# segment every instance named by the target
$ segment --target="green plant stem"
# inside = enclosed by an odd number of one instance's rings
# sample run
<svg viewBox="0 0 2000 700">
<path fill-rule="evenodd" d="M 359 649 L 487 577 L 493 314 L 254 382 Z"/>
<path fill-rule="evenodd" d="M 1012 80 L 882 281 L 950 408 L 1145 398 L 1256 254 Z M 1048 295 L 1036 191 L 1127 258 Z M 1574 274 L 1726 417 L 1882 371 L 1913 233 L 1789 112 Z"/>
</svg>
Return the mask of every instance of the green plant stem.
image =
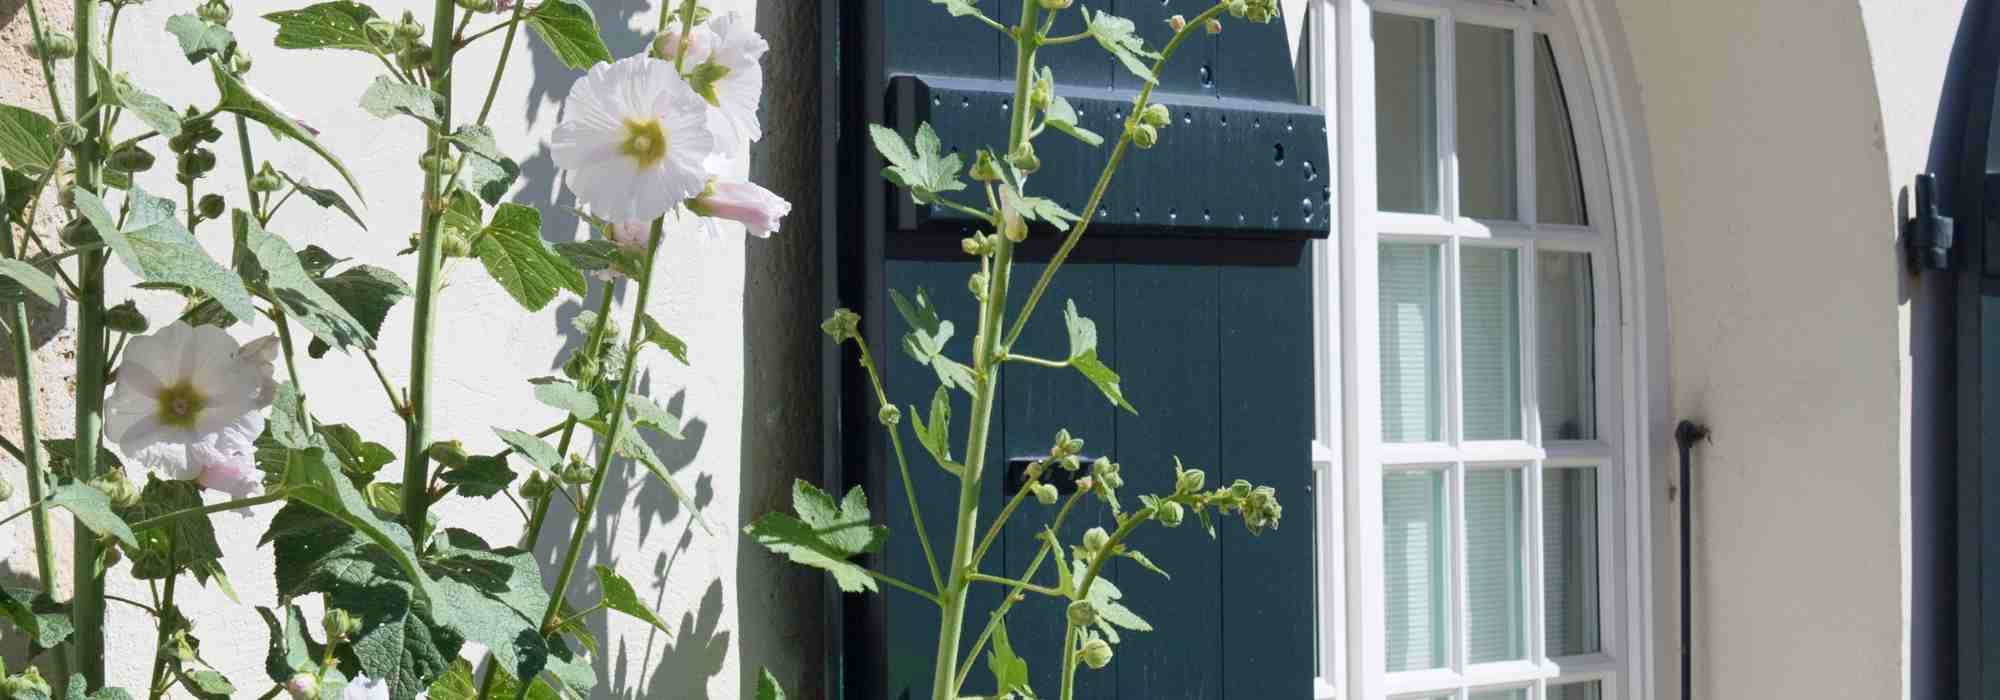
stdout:
<svg viewBox="0 0 2000 700">
<path fill-rule="evenodd" d="M 129 526 L 135 533 L 161 527 L 176 519 L 199 515 L 205 515 L 241 509 L 283 500 L 291 493 L 283 488 L 262 495 L 174 511 L 149 518 L 134 523 Z"/>
<path fill-rule="evenodd" d="M 604 482 L 609 472 L 619 433 L 625 428 L 626 410 L 612 410 L 610 414 L 583 504 L 580 509 L 548 606 L 542 618 L 540 630 L 546 635 L 555 633 L 556 622 L 602 495 Z M 645 312 L 656 266 L 657 253 L 664 235 L 664 218 L 653 221 L 643 272 L 638 281 L 632 321 L 628 327 L 623 351 L 625 355 L 615 393 L 614 407 L 625 406 L 629 395 L 638 353 L 643 337 L 643 325 L 640 318 Z M 521 679 L 515 700 L 525 699 L 534 679 Z"/>
<path fill-rule="evenodd" d="M 436 333 L 436 298 L 441 288 L 439 270 L 442 257 L 442 214 L 448 194 L 441 173 L 424 172 L 423 223 L 419 244 L 410 379 L 402 488 L 404 521 L 418 550 L 424 549 L 430 498 L 424 486 L 430 480 L 427 450 L 432 409 L 432 350 Z M 451 64 L 454 53 L 452 34 L 456 6 L 452 0 L 435 0 L 432 24 L 431 89 L 441 97 L 439 128 L 430 131 L 430 147 L 434 153 L 445 154 L 446 143 L 444 131 L 451 124 L 452 88 Z"/>
<path fill-rule="evenodd" d="M 1152 508 L 1142 508 L 1128 516 L 1109 537 L 1105 546 L 1094 556 L 1078 584 L 1074 596 L 1075 600 L 1087 600 L 1089 592 L 1105 563 L 1115 557 L 1112 553 L 1140 525 L 1150 520 L 1153 514 Z M 1058 700 L 1072 700 L 1074 693 L 1074 675 L 1077 669 L 1078 653 L 1076 646 L 1077 626 L 1069 624 L 1066 636 L 1060 694 Z"/>
<path fill-rule="evenodd" d="M 99 451 L 103 425 L 104 383 L 107 375 L 104 280 L 106 253 L 101 249 L 83 254 L 79 260 L 80 286 L 77 302 L 79 311 L 74 439 L 78 447 L 71 470 L 78 481 L 87 482 L 100 476 Z M 83 675 L 86 694 L 105 687 L 104 582 L 99 569 L 102 549 L 96 535 L 85 528 L 74 528 L 72 548 L 72 670 Z M 96 194 L 100 189 L 100 155 L 98 149 L 104 134 L 101 115 L 95 113 L 98 86 L 92 64 L 96 51 L 97 0 L 75 0 L 73 13 L 76 53 L 73 65 L 74 105 L 86 136 L 73 150 L 75 161 L 75 186 Z"/>
<path fill-rule="evenodd" d="M 55 594 L 56 567 L 45 498 L 45 466 L 42 461 L 35 396 L 36 390 L 29 320 L 25 301 L 16 301 L 8 305 L 15 374 L 17 378 L 17 405 L 20 415 L 22 446 L 14 450 L 26 470 L 27 493 L 32 503 L 30 509 L 38 578 L 42 592 L 52 598 Z M 0 252 L 11 259 L 17 257 L 12 232 L 0 227 Z M 63 654 L 54 655 L 60 674 L 66 675 L 67 660 Z"/>
<path fill-rule="evenodd" d="M 939 597 L 931 592 L 899 579 L 878 571 L 870 569 L 865 571 L 869 576 L 895 587 L 912 593 L 941 606 L 943 602 Z"/>
<path fill-rule="evenodd" d="M 976 582 L 992 583 L 1011 587 L 1014 591 L 1027 591 L 1053 597 L 1065 597 L 1062 591 L 1053 588 L 1037 585 L 1027 581 L 979 573 L 969 574 L 969 579 Z"/>
<path fill-rule="evenodd" d="M 1074 697 L 1074 685 L 1078 659 L 1077 650 L 1077 640 L 1079 627 L 1069 624 L 1065 620 L 1065 635 L 1063 643 L 1063 652 L 1061 668 L 1059 679 L 1059 700 L 1068 700 Z"/>
<path fill-rule="evenodd" d="M 1011 609 L 1020 590 L 1011 590 L 1005 597 L 977 638 L 966 658 L 976 660 L 996 629 Z M 1044 560 L 1057 547 L 1052 539 L 1043 538 L 1038 550 L 1021 576 L 1021 581 L 1032 580 Z M 1048 532 L 1057 532 L 1075 504 L 1085 496 L 1087 492 L 1077 491 L 1066 499 L 1048 526 Z M 957 672 L 952 692 L 958 692 L 977 663 L 966 663 Z"/>
<path fill-rule="evenodd" d="M 1003 320 L 1012 261 L 1013 242 L 1000 235 L 987 289 L 981 303 L 979 331 L 973 342 L 973 365 L 976 378 L 963 472 L 959 474 L 960 490 L 947 585 L 939 597 L 943 598 L 933 673 L 933 700 L 955 700 L 954 675 L 957 670 L 966 603 L 978 527 L 978 508 L 993 408 L 1001 368 L 995 353 Z M 1020 23 L 1015 32 L 1017 55 L 1013 104 L 1027 105 L 1039 37 L 1033 31 L 1041 8 L 1036 0 L 1022 0 Z M 1007 153 L 1014 153 L 1025 140 L 1028 109 L 1018 108 L 1010 112 L 1011 121 Z"/>
<path fill-rule="evenodd" d="M 911 512 L 919 542 L 932 580 L 934 590 L 942 591 L 944 584 L 928 534 L 907 464 L 907 460 L 900 438 L 898 424 L 885 424 L 884 428 L 890 439 L 896 458 L 906 500 Z M 867 344 L 857 337 L 854 342 L 860 353 L 860 362 L 869 377 L 881 406 L 891 406 L 882 384 Z"/>
<path fill-rule="evenodd" d="M 592 353 L 597 353 L 603 342 L 613 301 L 613 289 L 607 284 L 599 303 L 589 336 L 583 350 Z M 545 494 L 536 499 L 535 508 L 519 546 L 532 549 L 538 540 L 556 489 L 552 489 L 551 493 Z M 558 445 L 558 455 L 567 455 L 578 422 L 573 414 L 564 418 Z"/>
<path fill-rule="evenodd" d="M 494 74 L 475 122 L 483 125 L 490 115 L 505 68 L 508 63 L 515 37 L 527 3 L 517 0 L 508 19 L 504 24 L 505 33 L 501 50 L 498 57 Z"/>
<path fill-rule="evenodd" d="M 976 572 L 983 560 L 983 556 L 997 539 L 1001 529 L 1028 494 L 1039 481 L 1039 475 L 1033 478 L 1026 479 L 989 526 L 988 530 L 978 543 L 971 558 L 971 569 Z M 1049 468 L 1048 461 L 1044 460 L 1036 463 L 1043 469 Z"/>
<path fill-rule="evenodd" d="M 53 70 L 53 60 L 47 52 L 38 51 L 41 55 L 38 59 L 50 101 L 51 109 L 56 121 L 61 122 L 66 120 Z M 32 37 L 37 46 L 46 46 L 46 34 L 42 24 L 37 0 L 27 0 L 26 7 L 29 17 Z"/>
<path fill-rule="evenodd" d="M 157 631 L 153 665 L 149 678 L 149 700 L 159 700 L 167 688 L 166 679 L 168 658 L 166 649 L 171 637 L 173 626 L 169 616 L 177 617 L 174 606 L 178 576 L 177 565 L 173 555 L 173 538 L 170 533 L 166 538 L 169 566 L 163 593 L 157 608 Z"/>
<path fill-rule="evenodd" d="M 1036 357 L 1009 353 L 1005 359 L 1008 361 L 1034 365 L 1047 368 L 1060 369 L 1068 368 L 1071 364 L 1066 360 L 1052 360 Z"/>
<path fill-rule="evenodd" d="M 1012 347 L 1020 335 L 1056 272 L 1061 267 L 1092 223 L 1111 180 L 1132 142 L 1132 129 L 1124 128 L 1093 189 L 1079 220 L 1075 223 L 1056 253 L 1045 267 L 1007 334 L 1002 347 Z M 1171 38 L 1154 64 L 1152 72 L 1156 76 L 1187 37 L 1226 10 L 1226 4 L 1218 3 L 1189 22 Z M 1136 120 L 1149 102 L 1157 83 L 1148 83 L 1135 98 L 1127 121 Z M 1017 121 L 1030 110 L 1016 110 L 1021 113 Z"/>
</svg>

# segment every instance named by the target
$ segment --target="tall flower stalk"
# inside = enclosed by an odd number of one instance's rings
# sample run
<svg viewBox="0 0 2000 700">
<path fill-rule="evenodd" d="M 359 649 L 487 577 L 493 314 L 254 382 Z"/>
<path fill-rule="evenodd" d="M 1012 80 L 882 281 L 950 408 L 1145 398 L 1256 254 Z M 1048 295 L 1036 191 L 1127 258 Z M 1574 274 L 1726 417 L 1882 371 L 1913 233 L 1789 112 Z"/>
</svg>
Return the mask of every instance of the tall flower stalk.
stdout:
<svg viewBox="0 0 2000 700">
<path fill-rule="evenodd" d="M 102 470 L 96 448 L 102 433 L 108 349 L 104 279 L 107 252 L 100 248 L 83 252 L 79 258 L 77 385 L 74 433 L 76 446 L 72 470 L 77 480 L 87 482 L 97 478 Z M 99 567 L 104 553 L 98 534 L 81 527 L 74 529 L 72 609 L 73 632 L 71 669 L 85 677 L 88 691 L 105 685 L 105 584 Z M 93 193 L 100 191 L 100 149 L 104 134 L 94 67 L 98 0 L 75 0 L 73 14 L 76 49 L 73 67 L 74 109 L 83 132 L 81 140 L 73 147 L 75 170 L 73 188 Z"/>
<path fill-rule="evenodd" d="M 443 255 L 443 218 L 454 173 L 433 166 L 425 170 L 420 235 L 417 251 L 417 272 L 408 393 L 402 505 L 405 526 L 422 548 L 430 500 L 425 486 L 430 483 L 429 447 L 432 410 L 432 353 L 436 329 L 436 305 L 441 286 L 440 271 Z M 438 98 L 439 125 L 451 125 L 452 108 L 452 62 L 456 49 L 452 32 L 456 5 L 450 0 L 435 0 L 433 12 L 430 62 L 428 66 L 429 88 Z M 441 158 L 447 151 L 445 130 L 433 127 L 427 136 L 429 153 Z"/>
</svg>

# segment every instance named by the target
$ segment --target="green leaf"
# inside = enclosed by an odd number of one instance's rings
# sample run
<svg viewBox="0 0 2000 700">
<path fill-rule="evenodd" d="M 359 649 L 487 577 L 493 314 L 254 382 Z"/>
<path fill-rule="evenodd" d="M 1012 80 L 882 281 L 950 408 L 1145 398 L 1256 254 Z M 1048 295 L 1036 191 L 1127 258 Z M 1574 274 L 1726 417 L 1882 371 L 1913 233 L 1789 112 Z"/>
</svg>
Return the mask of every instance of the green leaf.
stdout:
<svg viewBox="0 0 2000 700">
<path fill-rule="evenodd" d="M 778 512 L 767 513 L 745 529 L 745 533 L 774 553 L 785 555 L 794 562 L 828 571 L 842 590 L 847 592 L 878 591 L 877 584 L 864 567 L 849 560 L 859 555 L 878 551 L 887 537 L 887 528 L 873 524 L 863 490 L 857 486 L 837 505 L 831 496 L 804 480 L 795 480 L 793 504 L 798 517 Z"/>
<path fill-rule="evenodd" d="M 303 614 L 296 605 L 289 605 L 285 607 L 286 618 L 282 621 L 272 609 L 261 606 L 257 608 L 269 630 L 271 642 L 266 661 L 266 672 L 272 682 L 283 684 L 298 672 L 309 670 L 323 654 L 323 647 L 311 638 Z"/>
<path fill-rule="evenodd" d="M 633 586 L 610 567 L 599 565 L 594 567 L 603 597 L 603 608 L 623 613 L 647 623 L 664 633 L 671 635 L 672 631 L 666 623 L 640 600 Z"/>
<path fill-rule="evenodd" d="M 1049 126 L 1078 140 L 1092 147 L 1100 146 L 1104 140 L 1102 136 L 1079 125 L 1080 117 L 1071 103 L 1061 96 L 1054 96 L 1045 113 L 1045 121 Z"/>
<path fill-rule="evenodd" d="M 200 700 L 227 700 L 233 696 L 235 688 L 221 673 L 211 670 L 182 671 L 178 673 L 182 682 L 181 686 Z"/>
<path fill-rule="evenodd" d="M 517 163 L 500 152 L 491 127 L 472 125 L 462 128 L 450 138 L 451 142 L 458 145 L 464 153 L 464 164 L 458 175 L 459 186 L 475 194 L 488 204 L 497 204 L 508 192 L 519 175 L 521 169 Z"/>
<path fill-rule="evenodd" d="M 463 466 L 445 472 L 441 478 L 445 483 L 456 485 L 460 493 L 474 498 L 490 498 L 508 489 L 518 475 L 508 467 L 505 459 L 493 456 L 470 456 Z"/>
<path fill-rule="evenodd" d="M 350 206 L 340 194 L 333 190 L 315 187 L 305 180 L 296 178 L 287 173 L 279 172 L 282 177 L 317 206 L 338 210 L 363 229 L 367 230 L 367 225 Z"/>
<path fill-rule="evenodd" d="M 786 695 L 776 679 L 768 669 L 761 668 L 756 691 L 756 700 L 786 700 Z"/>
<path fill-rule="evenodd" d="M 633 426 L 639 428 L 649 428 L 660 432 L 676 440 L 684 439 L 681 419 L 656 402 L 649 398 L 628 392 L 627 407 Z"/>
<path fill-rule="evenodd" d="M 436 545 L 436 554 L 426 562 L 435 573 L 437 594 L 431 613 L 438 625 L 470 641 L 487 647 L 498 665 L 517 678 L 536 678 L 550 661 L 549 641 L 539 633 L 541 616 L 550 603 L 538 565 L 531 552 L 512 547 L 493 549 L 475 534 L 462 530 L 445 530 Z"/>
<path fill-rule="evenodd" d="M 546 0 L 525 16 L 529 29 L 550 49 L 563 64 L 574 70 L 585 70 L 600 62 L 609 62 L 613 57 L 600 36 L 593 14 L 588 6 L 574 0 Z"/>
<path fill-rule="evenodd" d="M 57 138 L 55 122 L 36 112 L 10 104 L 0 104 L 0 159 L 31 177 L 38 177 L 47 172 L 60 160 L 62 152 L 61 141 Z"/>
<path fill-rule="evenodd" d="M 220 96 L 217 108 L 239 115 L 267 126 L 280 136 L 298 141 L 330 164 L 358 198 L 365 201 L 356 181 L 339 159 L 318 142 L 313 133 L 250 88 L 216 62 L 211 62 L 211 68 Z"/>
<path fill-rule="evenodd" d="M 528 380 L 535 386 L 533 393 L 536 399 L 546 405 L 565 411 L 579 419 L 587 420 L 596 417 L 601 411 L 598 401 L 593 395 L 562 379 L 551 377 L 545 377 Z"/>
<path fill-rule="evenodd" d="M 471 664 L 463 659 L 454 660 L 449 670 L 434 681 L 428 689 L 430 700 L 474 700 L 479 697 L 479 684 Z M 511 700 L 518 692 L 518 682 L 506 670 L 489 668 L 486 672 L 494 676 L 489 697 L 504 700 Z M 536 680 L 525 697 L 529 700 L 564 700 L 563 696 L 542 680 Z"/>
<path fill-rule="evenodd" d="M 975 389 L 976 379 L 970 368 L 944 355 L 945 345 L 955 333 L 953 322 L 941 320 L 922 287 L 916 291 L 914 303 L 895 290 L 890 290 L 891 300 L 911 330 L 904 336 L 902 346 L 905 352 L 920 363 L 932 367 L 942 385 L 948 388 L 957 387 L 969 392 Z"/>
<path fill-rule="evenodd" d="M 639 319 L 644 335 L 644 342 L 657 346 L 665 350 L 683 365 L 689 365 L 687 344 L 682 339 L 668 331 L 655 319 L 649 314 L 641 313 Z"/>
<path fill-rule="evenodd" d="M 641 276 L 645 262 L 643 251 L 637 251 L 620 246 L 607 240 L 589 240 L 587 241 L 563 242 L 554 244 L 555 250 L 581 272 L 610 271 L 635 279 Z"/>
<path fill-rule="evenodd" d="M 1118 628 L 1135 631 L 1152 631 L 1153 627 L 1120 602 L 1123 593 L 1101 572 L 1094 580 L 1086 597 L 1098 614 L 1098 619 L 1095 625 L 1106 637 L 1111 644 L 1120 643 Z M 1073 588 L 1080 588 L 1088 567 L 1078 563 L 1073 569 L 1075 577 L 1072 582 Z"/>
<path fill-rule="evenodd" d="M 352 315 L 307 272 L 300 261 L 298 253 L 281 239 L 265 230 L 243 211 L 237 209 L 233 214 L 233 222 L 265 276 L 264 283 L 274 301 L 281 303 L 289 313 L 289 317 L 304 326 L 317 337 L 338 348 L 359 347 L 365 349 L 373 349 L 373 332 Z"/>
<path fill-rule="evenodd" d="M 97 535 L 108 535 L 114 537 L 129 550 L 137 548 L 138 540 L 125 521 L 114 512 L 109 497 L 94 487 L 85 484 L 72 482 L 54 487 L 45 499 L 47 506 L 62 508 L 72 513 L 78 523 Z"/>
<path fill-rule="evenodd" d="M 0 587 L 0 619 L 5 619 L 35 642 L 35 646 L 45 649 L 52 648 L 69 638 L 73 630 L 68 606 L 55 601 L 47 595 L 30 589 Z"/>
<path fill-rule="evenodd" d="M 323 277 L 326 272 L 338 264 L 351 260 L 351 258 L 339 258 L 316 245 L 309 245 L 299 251 L 300 262 L 307 272 L 317 278 Z"/>
<path fill-rule="evenodd" d="M 193 14 L 178 14 L 170 17 L 165 24 L 166 30 L 175 36 L 185 56 L 191 64 L 198 63 L 213 55 L 229 56 L 235 45 L 235 37 L 226 27 L 210 23 Z"/>
<path fill-rule="evenodd" d="M 1079 216 L 1069 211 L 1053 200 L 1039 197 L 1022 197 L 1018 200 L 1022 206 L 1020 213 L 1028 219 L 1043 221 L 1060 228 L 1067 227 L 1070 223 L 1080 220 Z"/>
<path fill-rule="evenodd" d="M 222 552 L 216 540 L 215 530 L 208 516 L 185 516 L 176 518 L 164 525 L 135 533 L 137 547 L 126 547 L 126 556 L 132 563 L 132 577 L 144 580 L 155 580 L 177 575 L 182 569 L 220 560 Z M 138 522 L 159 516 L 204 506 L 200 487 L 191 481 L 165 481 L 149 474 L 138 503 L 129 509 L 116 509 L 127 522 Z"/>
<path fill-rule="evenodd" d="M 679 503 L 688 510 L 695 522 L 707 533 L 712 533 L 713 529 L 701 512 L 699 505 L 691 494 L 674 477 L 650 446 L 637 431 L 628 428 L 622 429 L 613 444 L 615 454 L 638 462 L 644 466 L 658 479 L 664 483 Z M 605 429 L 603 425 L 595 421 L 585 423 L 601 435 Z"/>
<path fill-rule="evenodd" d="M 315 283 L 330 296 L 366 329 L 370 337 L 379 339 L 380 330 L 387 313 L 398 302 L 411 294 L 411 288 L 393 272 L 386 269 L 367 265 L 358 265 L 331 277 L 318 278 Z M 327 348 L 319 341 L 308 351 L 316 358 L 324 354 Z"/>
<path fill-rule="evenodd" d="M 14 259 L 0 259 L 0 278 L 4 278 L 4 282 L 0 282 L 0 299 L 25 299 L 28 293 L 52 305 L 59 303 L 59 297 L 54 279 L 33 265 Z"/>
<path fill-rule="evenodd" d="M 1029 673 L 1026 661 L 1015 654 L 1007 635 L 1004 622 L 995 621 L 992 648 L 988 655 L 988 666 L 995 679 L 996 694 L 1018 693 L 1027 698 L 1037 697 L 1029 685 Z"/>
<path fill-rule="evenodd" d="M 530 464 L 541 471 L 553 473 L 561 464 L 563 458 L 555 449 L 539 438 L 524 432 L 502 429 L 494 429 L 495 434 L 517 454 L 528 460 Z"/>
<path fill-rule="evenodd" d="M 933 5 L 943 5 L 953 17 L 974 16 L 985 17 L 976 5 L 979 0 L 930 0 Z"/>
<path fill-rule="evenodd" d="M 35 177 L 31 177 L 21 170 L 11 167 L 0 167 L 0 221 L 17 220 L 24 216 L 28 205 L 37 198 L 46 181 Z M 0 126 L 0 132 L 4 132 L 4 126 Z M 4 156 L 0 156 L 0 160 L 4 160 Z"/>
<path fill-rule="evenodd" d="M 383 119 L 391 118 L 400 114 L 413 117 L 434 127 L 439 121 L 439 110 L 442 100 L 436 93 L 425 87 L 401 82 L 385 75 L 377 75 L 360 99 L 360 106 L 371 115 Z"/>
<path fill-rule="evenodd" d="M 541 238 L 539 210 L 508 202 L 499 206 L 473 251 L 496 282 L 528 311 L 539 311 L 555 298 L 560 290 L 569 289 L 580 296 L 586 291 L 585 282 L 581 274 Z"/>
<path fill-rule="evenodd" d="M 258 317 L 248 292 L 239 276 L 215 261 L 174 215 L 172 201 L 152 197 L 135 188 L 129 195 L 130 212 L 121 231 L 103 199 L 80 187 L 73 189 L 75 204 L 123 264 L 146 282 L 174 284 L 195 289 L 213 298 L 238 320 L 251 322 Z"/>
<path fill-rule="evenodd" d="M 1123 397 L 1119 375 L 1101 362 L 1097 356 L 1097 329 L 1093 320 L 1079 316 L 1073 299 L 1067 303 L 1064 316 L 1070 338 L 1070 355 L 1067 362 L 1093 384 L 1114 404 L 1137 416 L 1137 410 Z"/>
<path fill-rule="evenodd" d="M 1164 570 L 1151 561 L 1144 553 L 1137 550 L 1129 549 L 1121 553 L 1121 555 L 1131 559 L 1145 569 L 1166 578 L 1171 579 L 1171 576 Z"/>
<path fill-rule="evenodd" d="M 914 431 L 920 443 L 939 465 L 956 473 L 961 467 L 951 459 L 949 440 L 950 406 L 948 390 L 941 386 L 934 393 L 928 421 L 918 414 L 913 405 L 910 411 Z"/>
<path fill-rule="evenodd" d="M 275 12 L 264 15 L 265 19 L 279 25 L 274 42 L 277 47 L 289 49 L 345 49 L 373 53 L 376 49 L 368 38 L 365 28 L 365 22 L 378 16 L 370 6 L 346 0 L 336 0 L 316 4 L 300 9 Z"/>
<path fill-rule="evenodd" d="M 1084 15 L 1088 22 L 1088 32 L 1105 50 L 1113 55 L 1126 69 L 1150 84 L 1158 83 L 1152 69 L 1141 59 L 1159 59 L 1161 54 L 1146 49 L 1142 38 L 1136 35 L 1136 25 L 1130 20 L 1103 12 L 1093 14 L 1085 7 Z"/>
<path fill-rule="evenodd" d="M 395 454 L 384 445 L 367 441 L 351 426 L 344 424 L 319 424 L 317 432 L 341 466 L 343 471 L 359 483 L 370 481 L 381 468 L 397 460 Z"/>
<path fill-rule="evenodd" d="M 884 177 L 894 184 L 908 190 L 915 202 L 928 204 L 937 200 L 942 193 L 966 189 L 964 183 L 957 178 L 964 164 L 959 154 L 944 154 L 941 142 L 928 122 L 920 125 L 913 141 L 914 149 L 904 144 L 901 136 L 894 130 L 878 125 L 870 125 L 871 137 L 876 148 L 890 164 L 883 172 Z"/>
<path fill-rule="evenodd" d="M 331 455 L 323 447 L 292 451 L 284 483 L 286 487 L 294 489 L 291 500 L 315 508 L 365 536 L 404 574 L 405 580 L 417 583 L 414 591 L 417 598 L 427 598 L 429 593 L 424 586 L 428 581 L 422 574 L 414 554 L 414 546 L 409 532 L 401 525 L 376 515 L 350 481 L 340 474 Z"/>
<path fill-rule="evenodd" d="M 127 74 L 121 73 L 114 75 L 100 62 L 93 60 L 92 65 L 99 85 L 104 87 L 97 92 L 101 106 L 122 108 L 165 137 L 171 138 L 179 135 L 182 127 L 180 113 L 168 103 L 133 84 Z"/>
<path fill-rule="evenodd" d="M 67 688 L 64 700 L 133 700 L 131 693 L 121 688 L 107 687 L 85 694 L 86 681 L 80 677 L 73 677 Z"/>
</svg>

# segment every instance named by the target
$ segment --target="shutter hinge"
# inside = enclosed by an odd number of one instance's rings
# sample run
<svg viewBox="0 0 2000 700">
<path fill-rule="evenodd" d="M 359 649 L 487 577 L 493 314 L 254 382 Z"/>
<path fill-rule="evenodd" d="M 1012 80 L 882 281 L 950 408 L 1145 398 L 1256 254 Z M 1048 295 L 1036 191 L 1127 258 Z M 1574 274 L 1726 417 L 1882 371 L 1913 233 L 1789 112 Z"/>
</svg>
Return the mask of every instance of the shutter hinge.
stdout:
<svg viewBox="0 0 2000 700">
<path fill-rule="evenodd" d="M 1907 265 L 1913 274 L 1925 269 L 1950 270 L 1950 253 L 1953 246 L 1955 223 L 1953 218 L 1940 215 L 1935 173 L 1923 173 L 1916 176 L 1915 188 L 1915 215 L 1905 223 L 1904 238 Z"/>
</svg>

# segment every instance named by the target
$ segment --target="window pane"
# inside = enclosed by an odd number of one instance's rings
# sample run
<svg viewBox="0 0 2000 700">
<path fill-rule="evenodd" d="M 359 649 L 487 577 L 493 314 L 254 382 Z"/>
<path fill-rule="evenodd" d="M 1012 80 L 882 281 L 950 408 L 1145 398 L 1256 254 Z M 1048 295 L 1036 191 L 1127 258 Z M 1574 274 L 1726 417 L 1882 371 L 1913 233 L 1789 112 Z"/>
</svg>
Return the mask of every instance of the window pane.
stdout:
<svg viewBox="0 0 2000 700">
<path fill-rule="evenodd" d="M 1460 23 L 1457 27 L 1456 82 L 1457 105 L 1457 165 L 1459 176 L 1460 215 L 1469 217 L 1493 219 L 1517 219 L 1516 196 L 1515 101 L 1513 30 Z"/>
<path fill-rule="evenodd" d="M 1542 252 L 1537 255 L 1538 397 L 1541 436 L 1544 441 L 1596 439 L 1594 361 L 1594 305 L 1592 271 L 1588 253 Z"/>
<path fill-rule="evenodd" d="M 1544 471 L 1542 485 L 1545 616 L 1545 644 L 1547 657 L 1557 658 L 1601 651 L 1598 580 L 1598 531 L 1597 470 L 1593 468 L 1550 468 Z"/>
<path fill-rule="evenodd" d="M 1527 657 L 1526 550 L 1524 546 L 1522 470 L 1518 469 L 1473 469 L 1465 474 L 1466 584 L 1468 659 L 1472 663 L 1518 660 Z"/>
<path fill-rule="evenodd" d="M 1602 696 L 1601 683 L 1597 681 L 1562 685 L 1551 684 L 1548 689 L 1548 700 L 1600 700 Z"/>
<path fill-rule="evenodd" d="M 1442 668 L 1446 662 L 1445 478 L 1441 471 L 1401 471 L 1386 473 L 1383 478 L 1384 500 L 1384 548 L 1385 654 L 1388 672 Z"/>
<path fill-rule="evenodd" d="M 1537 217 L 1542 223 L 1587 225 L 1587 216 L 1579 164 L 1572 123 L 1550 40 L 1547 35 L 1537 35 L 1536 47 L 1535 104 L 1535 164 L 1537 184 Z"/>
<path fill-rule="evenodd" d="M 1495 690 L 1473 691 L 1469 696 L 1471 700 L 1528 700 L 1530 691 L 1526 688 L 1512 688 L 1501 690 Z"/>
<path fill-rule="evenodd" d="M 1384 211 L 1438 214 L 1436 65 L 1435 22 L 1429 19 L 1374 13 L 1373 22 L 1376 74 L 1376 125 L 1378 208 Z"/>
<path fill-rule="evenodd" d="M 1434 442 L 1442 439 L 1442 381 L 1440 355 L 1441 321 L 1440 317 L 1441 247 L 1433 245 L 1387 243 L 1379 245 L 1379 336 L 1383 441 L 1388 442 Z"/>
<path fill-rule="evenodd" d="M 1522 438 L 1521 424 L 1517 252 L 1511 249 L 1466 247 L 1461 251 L 1461 313 L 1465 440 L 1505 440 Z"/>
</svg>

